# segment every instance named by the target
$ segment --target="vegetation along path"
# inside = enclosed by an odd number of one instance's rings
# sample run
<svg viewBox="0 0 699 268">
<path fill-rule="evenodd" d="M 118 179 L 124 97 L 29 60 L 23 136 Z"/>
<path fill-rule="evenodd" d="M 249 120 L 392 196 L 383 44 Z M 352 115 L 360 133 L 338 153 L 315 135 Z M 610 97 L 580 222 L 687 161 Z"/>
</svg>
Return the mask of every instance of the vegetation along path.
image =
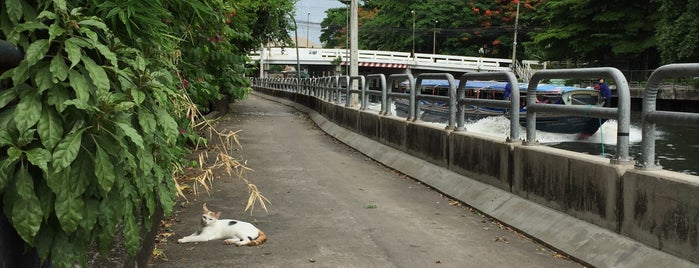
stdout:
<svg viewBox="0 0 699 268">
<path fill-rule="evenodd" d="M 237 180 L 218 180 L 214 182 L 212 195 L 203 194 L 186 205 L 176 207 L 176 219 L 171 227 L 174 235 L 158 246 L 165 254 L 151 262 L 153 267 L 579 267 L 582 266 L 485 217 L 425 186 L 377 163 L 325 134 L 306 115 L 291 108 L 252 94 L 248 99 L 232 104 L 232 113 L 220 120 L 219 127 L 238 131 L 242 149 L 237 151 L 253 170 L 245 174 L 271 202 L 266 212 L 258 207 L 251 214 L 243 211 L 247 198 L 247 189 Z M 223 241 L 177 244 L 176 239 L 191 234 L 198 227 L 202 203 L 207 203 L 209 209 L 223 212 L 222 218 L 230 218 L 252 222 L 267 234 L 268 242 L 256 247 L 239 247 L 224 245 Z"/>
</svg>

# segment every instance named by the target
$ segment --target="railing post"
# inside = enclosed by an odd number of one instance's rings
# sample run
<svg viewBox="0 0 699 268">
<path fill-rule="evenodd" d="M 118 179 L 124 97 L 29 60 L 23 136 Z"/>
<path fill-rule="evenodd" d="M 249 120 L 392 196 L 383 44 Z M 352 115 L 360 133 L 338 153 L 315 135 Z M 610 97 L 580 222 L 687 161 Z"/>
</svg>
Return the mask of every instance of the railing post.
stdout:
<svg viewBox="0 0 699 268">
<path fill-rule="evenodd" d="M 655 162 L 655 156 L 656 122 L 665 122 L 683 124 L 690 124 L 699 125 L 699 114 L 694 113 L 670 112 L 656 111 L 656 103 L 659 86 L 663 79 L 669 77 L 691 77 L 699 75 L 699 63 L 688 63 L 684 64 L 671 64 L 662 66 L 655 70 L 650 76 L 646 85 L 642 108 L 642 154 L 641 159 L 637 166 L 638 169 L 647 170 L 658 170 L 663 168 Z"/>
<path fill-rule="evenodd" d="M 465 87 L 468 80 L 476 79 L 489 80 L 507 80 L 511 90 L 510 113 L 510 134 L 506 141 L 511 142 L 515 142 L 519 140 L 520 127 L 519 123 L 520 119 L 520 95 L 519 84 L 515 75 L 511 72 L 497 72 L 489 73 L 486 72 L 482 73 L 466 73 L 461 76 L 459 84 L 457 88 L 457 101 L 456 99 L 457 107 L 457 126 L 456 130 L 459 131 L 464 130 L 465 122 L 465 118 L 463 108 L 463 106 L 458 104 L 461 99 L 465 98 Z"/>
</svg>

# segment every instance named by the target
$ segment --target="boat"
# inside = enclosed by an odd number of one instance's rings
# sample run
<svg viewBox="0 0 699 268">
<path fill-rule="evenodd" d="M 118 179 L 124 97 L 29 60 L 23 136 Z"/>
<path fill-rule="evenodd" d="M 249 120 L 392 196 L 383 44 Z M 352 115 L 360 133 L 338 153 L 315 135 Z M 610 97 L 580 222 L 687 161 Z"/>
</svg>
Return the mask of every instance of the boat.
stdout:
<svg viewBox="0 0 699 268">
<path fill-rule="evenodd" d="M 583 105 L 597 107 L 602 107 L 604 104 L 599 92 L 592 88 L 583 88 L 550 84 L 539 84 L 536 90 L 537 103 L 546 103 L 560 105 Z M 607 119 L 599 118 L 577 116 L 559 115 L 547 113 L 537 112 L 536 123 L 536 129 L 545 132 L 588 135 L 594 134 Z M 505 100 L 509 94 L 506 89 L 507 83 L 495 81 L 468 81 L 464 87 L 466 98 L 492 99 Z M 422 121 L 443 123 L 449 119 L 449 108 L 447 103 L 423 100 L 419 100 L 421 111 L 419 116 Z M 467 121 L 474 121 L 493 116 L 504 116 L 509 118 L 509 109 L 504 109 L 480 106 L 469 106 L 464 108 L 464 115 Z M 420 89 L 420 95 L 433 95 L 448 96 L 449 86 L 447 80 L 423 80 Z M 521 104 L 519 121 L 521 126 L 526 127 L 526 105 L 527 83 L 519 83 L 520 99 Z M 396 98 L 394 102 L 398 116 L 407 116 L 409 107 L 408 100 L 404 98 Z M 397 90 L 404 93 L 408 91 L 407 80 L 399 85 Z"/>
</svg>

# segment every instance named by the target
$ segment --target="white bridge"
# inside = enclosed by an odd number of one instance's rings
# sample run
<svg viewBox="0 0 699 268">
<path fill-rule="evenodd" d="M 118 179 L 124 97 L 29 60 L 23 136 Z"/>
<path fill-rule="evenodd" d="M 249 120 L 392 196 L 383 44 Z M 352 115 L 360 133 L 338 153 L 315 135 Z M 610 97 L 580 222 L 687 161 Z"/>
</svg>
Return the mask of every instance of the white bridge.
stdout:
<svg viewBox="0 0 699 268">
<path fill-rule="evenodd" d="M 405 52 L 377 51 L 373 50 L 358 50 L 358 66 L 369 67 L 411 69 L 417 69 L 450 72 L 473 72 L 508 71 L 512 70 L 512 59 L 507 59 L 461 56 L 417 53 L 412 58 L 411 53 Z M 298 63 L 303 65 L 349 65 L 349 50 L 343 49 L 298 48 Z M 250 54 L 253 61 L 259 61 L 261 57 L 264 64 L 281 65 L 297 65 L 297 55 L 296 48 L 264 48 L 262 53 L 256 51 Z M 525 68 L 517 67 L 517 75 L 524 76 L 528 75 L 520 72 L 529 69 L 529 64 L 537 64 L 533 61 L 523 61 Z"/>
</svg>

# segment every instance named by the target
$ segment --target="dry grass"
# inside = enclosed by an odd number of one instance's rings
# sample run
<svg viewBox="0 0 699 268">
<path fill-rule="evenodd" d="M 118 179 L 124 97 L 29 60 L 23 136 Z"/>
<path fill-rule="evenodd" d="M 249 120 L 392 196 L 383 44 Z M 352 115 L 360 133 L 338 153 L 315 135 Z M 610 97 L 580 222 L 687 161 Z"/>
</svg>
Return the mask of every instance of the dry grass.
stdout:
<svg viewBox="0 0 699 268">
<path fill-rule="evenodd" d="M 197 165 L 185 167 L 178 164 L 174 169 L 173 178 L 177 187 L 177 195 L 188 200 L 184 190 L 190 190 L 196 197 L 202 193 L 210 194 L 214 180 L 217 172 L 225 172 L 228 176 L 242 181 L 248 189 L 249 197 L 245 210 L 252 212 L 257 204 L 267 211 L 266 203 L 271 203 L 268 199 L 264 197 L 257 187 L 245 177 L 245 173 L 253 170 L 243 161 L 231 155 L 234 148 L 242 148 L 238 138 L 238 131 L 227 130 L 221 131 L 215 128 L 216 119 L 211 119 L 201 114 L 197 107 L 186 94 L 181 94 L 182 106 L 178 111 L 184 111 L 184 115 L 189 119 L 190 125 L 201 137 L 207 137 L 209 141 L 201 139 L 196 142 L 192 158 L 196 160 Z"/>
</svg>

